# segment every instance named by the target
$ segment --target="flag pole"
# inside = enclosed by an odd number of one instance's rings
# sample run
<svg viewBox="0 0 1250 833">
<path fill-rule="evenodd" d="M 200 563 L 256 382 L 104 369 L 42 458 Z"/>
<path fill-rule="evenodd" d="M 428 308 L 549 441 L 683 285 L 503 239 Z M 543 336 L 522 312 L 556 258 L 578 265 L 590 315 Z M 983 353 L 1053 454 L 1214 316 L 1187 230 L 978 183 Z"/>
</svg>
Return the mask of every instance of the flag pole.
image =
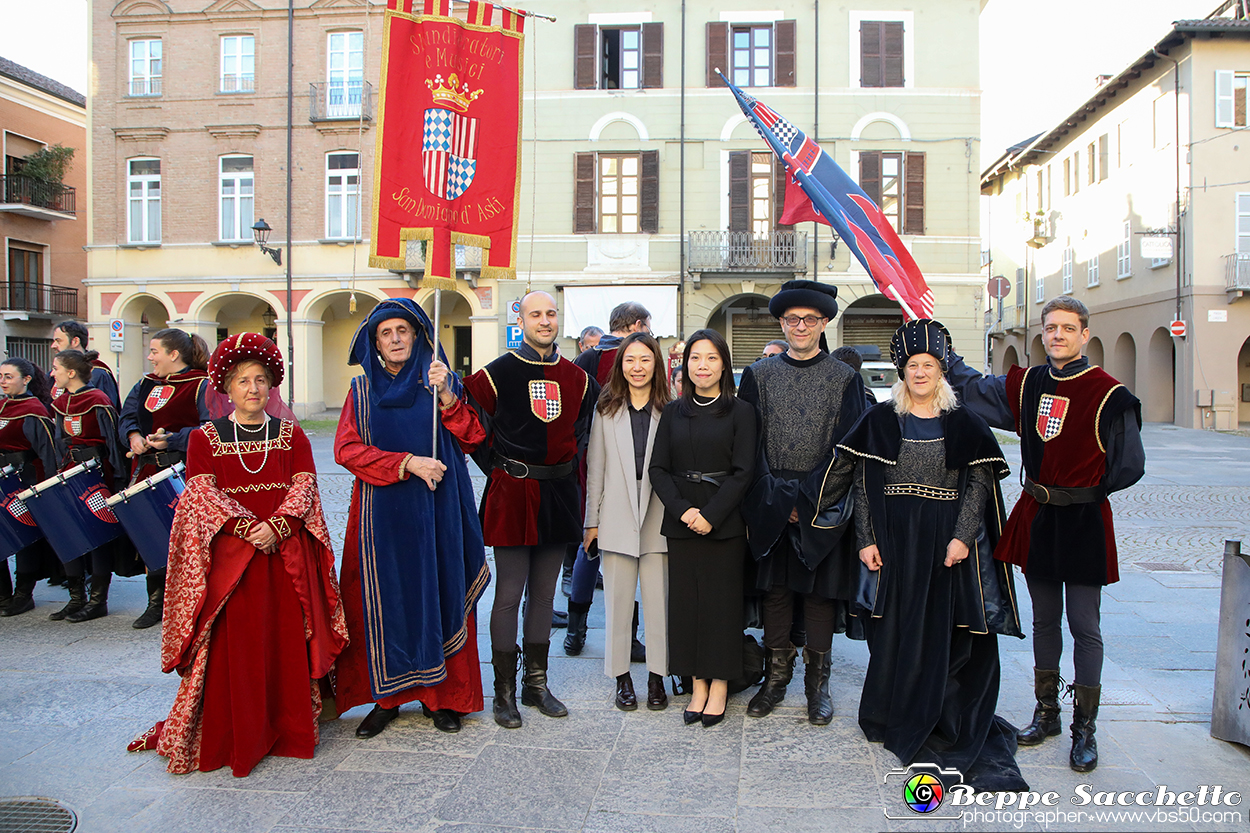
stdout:
<svg viewBox="0 0 1250 833">
<path fill-rule="evenodd" d="M 433 325 L 434 329 L 433 348 L 433 359 L 437 361 L 440 357 L 440 344 L 441 292 L 442 288 L 437 285 L 434 289 L 434 308 Z M 440 398 L 436 389 L 433 398 L 432 445 L 432 456 L 434 460 L 439 460 L 439 445 L 438 440 L 440 424 Z"/>
</svg>

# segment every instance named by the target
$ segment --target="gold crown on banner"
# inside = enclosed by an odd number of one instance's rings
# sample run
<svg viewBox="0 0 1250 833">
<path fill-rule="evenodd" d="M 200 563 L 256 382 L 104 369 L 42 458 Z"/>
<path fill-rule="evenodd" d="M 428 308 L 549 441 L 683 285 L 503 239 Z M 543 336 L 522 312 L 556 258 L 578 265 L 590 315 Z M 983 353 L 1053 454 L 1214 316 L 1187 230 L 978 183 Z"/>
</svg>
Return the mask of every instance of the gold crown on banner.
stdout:
<svg viewBox="0 0 1250 833">
<path fill-rule="evenodd" d="M 440 73 L 432 80 L 426 79 L 426 85 L 432 92 L 433 101 L 437 104 L 444 104 L 461 111 L 466 111 L 470 103 L 477 99 L 485 91 L 481 89 L 471 92 L 467 83 L 460 85 L 457 74 L 453 73 L 445 84 Z M 459 84 L 460 89 L 456 89 Z"/>
</svg>

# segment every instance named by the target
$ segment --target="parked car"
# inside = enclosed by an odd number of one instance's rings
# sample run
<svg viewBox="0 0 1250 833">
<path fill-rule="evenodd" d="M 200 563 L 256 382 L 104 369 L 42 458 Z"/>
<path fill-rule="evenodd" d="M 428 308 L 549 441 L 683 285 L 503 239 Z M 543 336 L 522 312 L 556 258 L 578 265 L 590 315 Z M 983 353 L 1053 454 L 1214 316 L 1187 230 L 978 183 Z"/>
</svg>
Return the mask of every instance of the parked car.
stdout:
<svg viewBox="0 0 1250 833">
<path fill-rule="evenodd" d="M 878 403 L 892 400 L 892 388 L 898 377 L 897 368 L 889 362 L 865 361 L 860 371 L 866 387 Z"/>
</svg>

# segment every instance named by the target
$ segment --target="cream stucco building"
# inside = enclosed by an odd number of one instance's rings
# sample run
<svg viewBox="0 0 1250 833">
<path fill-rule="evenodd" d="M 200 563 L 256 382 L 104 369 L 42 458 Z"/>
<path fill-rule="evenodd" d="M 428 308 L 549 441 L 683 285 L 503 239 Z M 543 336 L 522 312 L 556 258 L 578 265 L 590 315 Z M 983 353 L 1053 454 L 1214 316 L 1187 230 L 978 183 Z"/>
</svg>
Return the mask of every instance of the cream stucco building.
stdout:
<svg viewBox="0 0 1250 833">
<path fill-rule="evenodd" d="M 978 26 L 981 0 L 758 5 L 744 0 L 697 6 L 668 2 L 631 7 L 569 0 L 537 0 L 525 8 L 558 18 L 527 22 L 518 281 L 481 279 L 477 249 L 462 251 L 457 293 L 444 295 L 442 339 L 458 370 L 475 370 L 506 349 L 511 305 L 529 287 L 556 293 L 564 316 L 562 349 L 571 356 L 574 335 L 587 323 L 606 327 L 606 308 L 632 297 L 649 305 L 665 344 L 706 325 L 726 332 L 740 367 L 780 332 L 766 311 L 767 299 L 786 278 L 809 277 L 838 284 L 843 311 L 829 329 L 831 343 L 884 343 L 902 318 L 824 227 L 779 228 L 782 179 L 724 86 L 713 86 L 711 68 L 734 68 L 749 90 L 818 141 L 886 208 L 934 289 L 938 312 L 962 345 L 982 342 L 983 276 L 980 272 Z M 224 333 L 269 329 L 286 351 L 288 325 L 294 340 L 295 411 L 302 415 L 341 403 L 352 371 L 345 364 L 347 342 L 363 316 L 379 298 L 406 294 L 429 306 L 416 251 L 402 273 L 370 268 L 356 207 L 370 205 L 384 4 L 362 0 L 300 0 L 295 11 L 292 242 L 282 268 L 256 250 L 248 227 L 262 216 L 275 230 L 268 244 L 286 250 L 287 12 L 279 0 L 94 0 L 92 15 L 91 171 L 88 317 L 100 339 L 112 318 L 126 321 L 123 387 L 144 371 L 145 333 L 169 324 L 198 332 L 212 344 Z M 286 309 L 285 264 L 292 270 L 292 310 Z"/>
<path fill-rule="evenodd" d="M 1177 21 L 1169 32 L 1115 77 L 1103 79 L 1092 96 L 1054 128 L 1009 150 L 982 174 L 982 191 L 989 201 L 988 239 L 994 273 L 1014 283 L 1001 308 L 993 301 L 986 317 L 995 370 L 1043 361 L 1039 314 L 1045 301 L 1062 293 L 1079 298 L 1091 309 L 1090 361 L 1104 366 L 1142 399 L 1144 420 L 1187 426 L 1228 429 L 1250 420 L 1250 307 L 1243 297 L 1250 289 L 1250 144 L 1246 145 L 1246 86 L 1250 71 L 1250 22 L 1238 16 L 1238 3 L 1225 3 L 1205 20 Z M 1143 256 L 1142 239 L 1173 245 L 1172 255 Z M 1184 320 L 1188 333 L 1181 339 L 1169 333 L 1172 321 Z"/>
</svg>

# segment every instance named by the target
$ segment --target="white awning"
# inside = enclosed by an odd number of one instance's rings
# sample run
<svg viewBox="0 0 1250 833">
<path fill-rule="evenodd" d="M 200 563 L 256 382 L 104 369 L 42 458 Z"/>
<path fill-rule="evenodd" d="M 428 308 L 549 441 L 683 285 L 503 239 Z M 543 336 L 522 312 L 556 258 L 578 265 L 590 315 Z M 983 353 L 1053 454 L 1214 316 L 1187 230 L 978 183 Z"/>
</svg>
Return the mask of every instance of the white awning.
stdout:
<svg viewBox="0 0 1250 833">
<path fill-rule="evenodd" d="M 677 337 L 678 288 L 674 285 L 600 285 L 596 286 L 565 286 L 562 290 L 563 336 L 576 339 L 586 326 L 597 326 L 605 332 L 609 331 L 610 311 L 618 304 L 630 301 L 641 303 L 651 314 L 651 329 L 656 338 Z"/>
</svg>

